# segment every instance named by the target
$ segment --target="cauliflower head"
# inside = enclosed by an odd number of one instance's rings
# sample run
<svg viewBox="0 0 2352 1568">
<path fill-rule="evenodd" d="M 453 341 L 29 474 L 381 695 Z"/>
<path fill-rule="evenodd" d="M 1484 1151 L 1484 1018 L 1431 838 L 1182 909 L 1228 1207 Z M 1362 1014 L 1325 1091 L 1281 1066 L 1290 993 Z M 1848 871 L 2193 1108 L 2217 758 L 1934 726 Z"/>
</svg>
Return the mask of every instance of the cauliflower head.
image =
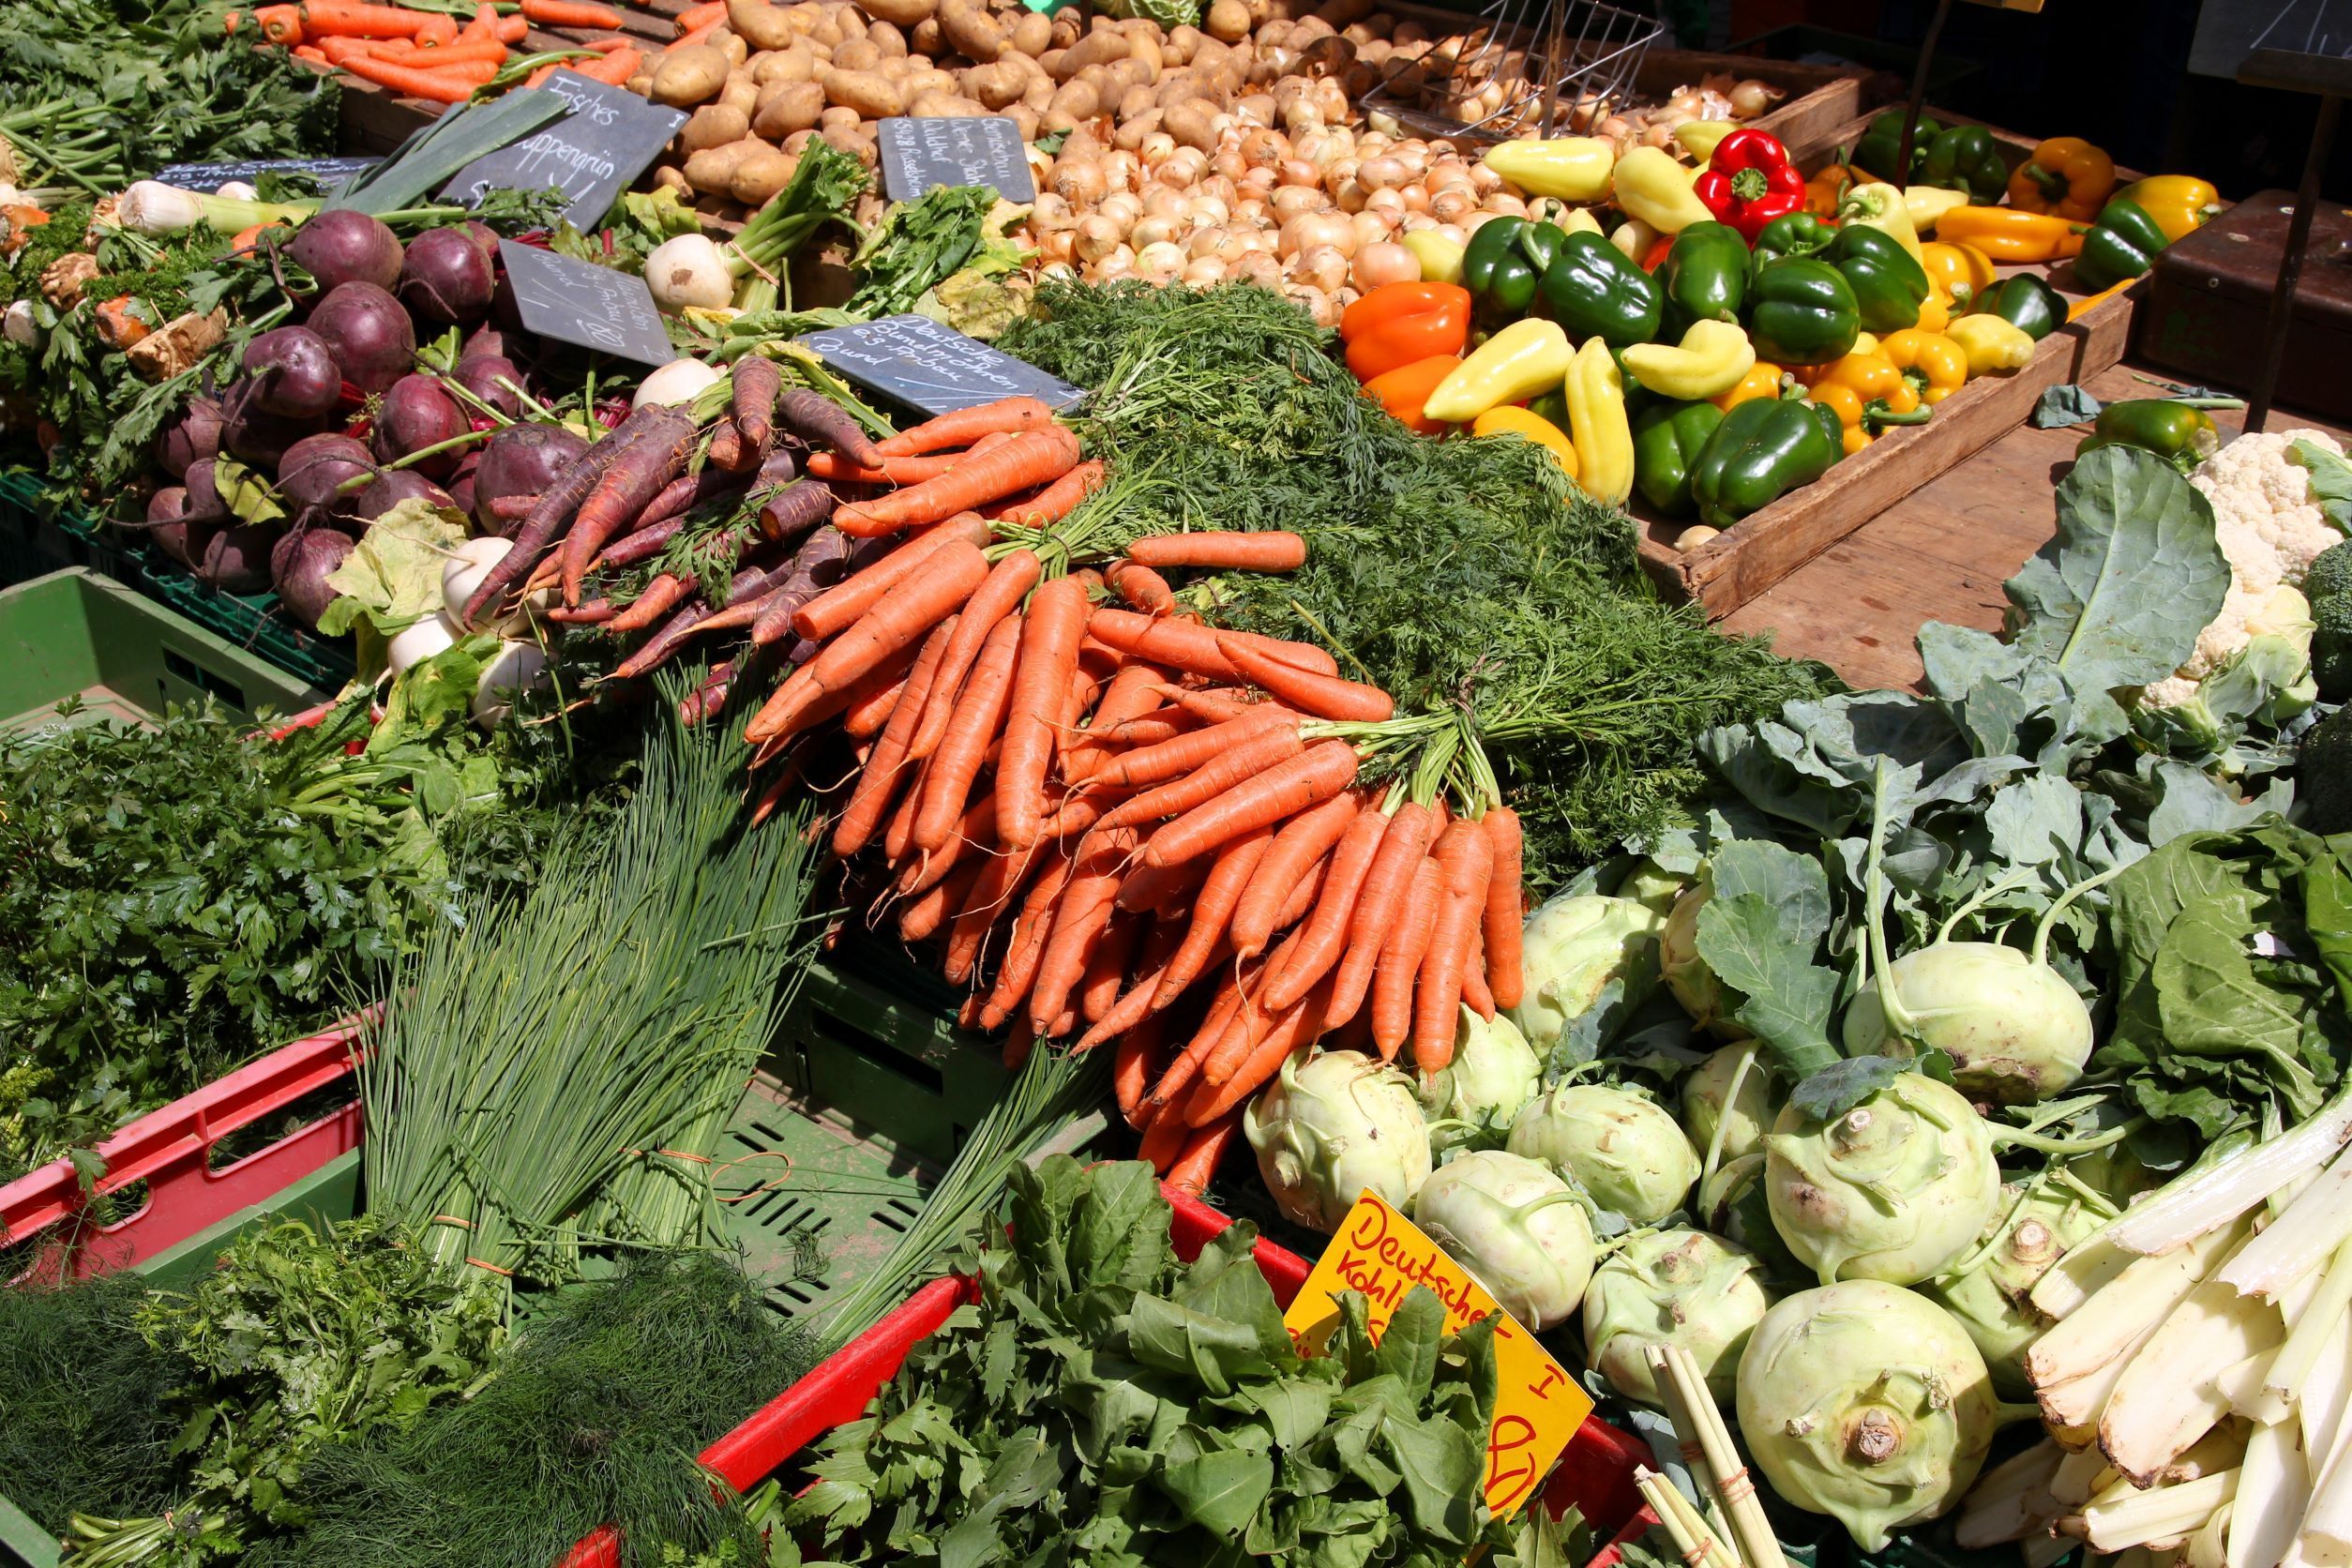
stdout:
<svg viewBox="0 0 2352 1568">
<path fill-rule="evenodd" d="M 2310 472 L 2288 458 L 2296 441 L 2307 440 L 2340 457 L 2344 449 L 2334 438 L 2312 429 L 2296 430 L 2243 434 L 2222 448 L 2193 474 L 2190 482 L 2209 498 L 2217 521 L 2217 536 L 2240 588 L 2264 596 L 2280 583 L 2299 586 L 2314 559 L 2344 535 L 2327 520 L 2313 493 Z"/>
</svg>

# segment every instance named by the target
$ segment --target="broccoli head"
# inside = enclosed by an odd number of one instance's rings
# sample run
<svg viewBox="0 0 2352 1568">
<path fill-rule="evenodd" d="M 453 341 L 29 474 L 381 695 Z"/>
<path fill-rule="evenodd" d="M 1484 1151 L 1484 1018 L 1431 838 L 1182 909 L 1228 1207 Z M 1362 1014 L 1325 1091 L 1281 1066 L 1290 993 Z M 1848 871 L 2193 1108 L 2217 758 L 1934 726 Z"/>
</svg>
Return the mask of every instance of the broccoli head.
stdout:
<svg viewBox="0 0 2352 1568">
<path fill-rule="evenodd" d="M 2307 812 L 2305 826 L 2325 837 L 2352 831 L 2352 707 L 2343 708 L 2305 733 L 2298 751 L 2297 792 Z"/>
<path fill-rule="evenodd" d="M 2313 671 L 2321 695 L 2329 701 L 2352 701 L 2352 539 L 2329 547 L 2314 561 L 2303 584 L 2315 625 L 2312 649 Z"/>
</svg>

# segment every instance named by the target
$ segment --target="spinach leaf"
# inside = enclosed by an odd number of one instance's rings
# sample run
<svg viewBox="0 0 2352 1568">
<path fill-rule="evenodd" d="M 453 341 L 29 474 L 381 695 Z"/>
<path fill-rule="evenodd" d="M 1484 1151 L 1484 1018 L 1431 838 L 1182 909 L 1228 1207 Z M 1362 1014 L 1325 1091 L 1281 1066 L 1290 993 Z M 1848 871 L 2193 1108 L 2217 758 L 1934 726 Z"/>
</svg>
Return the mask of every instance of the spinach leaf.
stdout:
<svg viewBox="0 0 2352 1568">
<path fill-rule="evenodd" d="M 1840 1055 L 1827 1033 L 1840 981 L 1837 973 L 1814 962 L 1818 945 L 1829 930 L 1831 911 L 1828 877 L 1819 862 L 1766 840 L 1727 844 L 1712 860 L 1713 894 L 1697 917 L 1697 951 L 1723 983 L 1740 994 L 1731 1016 L 1767 1044 L 1787 1080 L 1800 1082 L 1837 1062 Z"/>
</svg>

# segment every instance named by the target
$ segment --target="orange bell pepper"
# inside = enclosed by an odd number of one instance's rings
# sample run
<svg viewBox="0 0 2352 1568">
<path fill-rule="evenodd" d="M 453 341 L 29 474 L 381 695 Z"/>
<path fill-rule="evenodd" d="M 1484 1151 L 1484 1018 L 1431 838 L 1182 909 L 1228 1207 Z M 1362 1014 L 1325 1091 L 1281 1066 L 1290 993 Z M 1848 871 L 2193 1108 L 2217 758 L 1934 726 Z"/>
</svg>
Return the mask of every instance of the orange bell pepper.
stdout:
<svg viewBox="0 0 2352 1568">
<path fill-rule="evenodd" d="M 1804 210 L 1825 219 L 1836 221 L 1841 204 L 1856 178 L 1854 171 L 1843 163 L 1832 161 L 1810 178 L 1806 184 L 1806 203 Z"/>
<path fill-rule="evenodd" d="M 2107 153 L 2078 137 L 2060 137 L 2042 141 L 2012 174 L 2006 191 L 2012 207 L 2086 223 L 2092 221 L 2116 187 L 2117 176 L 2114 162 Z"/>
<path fill-rule="evenodd" d="M 1467 344 L 1471 314 L 1471 294 L 1457 284 L 1412 281 L 1393 283 L 1372 291 L 1346 309 L 1340 325 L 1349 369 L 1367 384 L 1392 371 L 1437 355 L 1459 355 Z"/>
<path fill-rule="evenodd" d="M 1904 375 L 1921 401 L 1932 407 L 1966 384 L 1968 370 L 1966 354 L 1960 344 L 1937 331 L 1922 327 L 1893 332 L 1880 341 L 1879 354 Z"/>
<path fill-rule="evenodd" d="M 1933 284 L 1950 298 L 1951 303 L 1965 310 L 1980 290 L 1988 289 L 1998 280 L 1998 274 L 1990 258 L 1973 246 L 1940 240 L 1922 243 L 1921 260 Z"/>
<path fill-rule="evenodd" d="M 1758 360 L 1732 388 L 1709 400 L 1726 413 L 1742 402 L 1759 398 L 1778 398 L 1784 370 L 1779 365 Z"/>
<path fill-rule="evenodd" d="M 1926 416 L 1908 417 L 1921 408 L 1918 393 L 1892 362 L 1879 353 L 1854 352 L 1825 365 L 1798 368 L 1792 372 L 1817 403 L 1829 407 L 1840 417 L 1845 455 L 1852 456 L 1869 445 L 1884 423 L 1915 423 Z"/>
<path fill-rule="evenodd" d="M 1429 419 L 1423 411 L 1429 397 L 1463 361 L 1457 354 L 1439 354 L 1390 370 L 1364 384 L 1362 392 L 1379 401 L 1386 412 L 1415 432 L 1427 435 L 1440 434 L 1450 428 L 1444 421 Z"/>
</svg>

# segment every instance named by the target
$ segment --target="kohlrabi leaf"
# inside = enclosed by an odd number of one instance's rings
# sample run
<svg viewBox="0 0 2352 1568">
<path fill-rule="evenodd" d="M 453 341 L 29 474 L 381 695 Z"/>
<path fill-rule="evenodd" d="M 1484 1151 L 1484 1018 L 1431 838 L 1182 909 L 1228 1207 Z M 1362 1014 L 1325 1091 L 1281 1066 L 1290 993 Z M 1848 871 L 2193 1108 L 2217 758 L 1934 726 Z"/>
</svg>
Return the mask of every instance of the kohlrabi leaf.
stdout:
<svg viewBox="0 0 2352 1568">
<path fill-rule="evenodd" d="M 2079 384 L 2068 384 L 2044 388 L 2028 418 L 2034 429 L 2065 429 L 2095 421 L 2103 407 L 2101 400 Z"/>
<path fill-rule="evenodd" d="M 2153 758 L 2153 777 L 2161 796 L 2148 815 L 2147 833 L 2150 847 L 2160 847 L 2186 832 L 2237 829 L 2273 812 L 2283 815 L 2292 799 L 2292 784 L 2275 779 L 2262 796 L 2242 801 L 2235 790 L 2226 788 L 2203 770 L 2188 763 Z"/>
<path fill-rule="evenodd" d="M 2220 611 L 2230 580 L 2230 567 L 2217 541 L 2211 505 L 2177 471 L 2151 453 L 2121 445 L 2098 448 L 2078 460 L 2057 490 L 2058 534 L 2007 585 L 2011 641 L 2021 652 L 2051 660 L 2081 693 L 2144 685 L 2166 677 L 2191 656 L 2198 634 Z"/>
<path fill-rule="evenodd" d="M 1872 1055 L 1840 1060 L 1806 1077 L 1791 1091 L 1790 1103 L 1802 1114 L 1817 1121 L 1829 1121 L 1871 1096 L 1905 1072 L 1916 1070 L 1915 1063 L 1885 1056 Z"/>
<path fill-rule="evenodd" d="M 1769 1046 L 1785 1078 L 1800 1082 L 1840 1058 L 1827 1030 L 1840 983 L 1838 973 L 1814 961 L 1831 921 L 1830 882 L 1821 863 L 1769 841 L 1739 841 L 1720 849 L 1711 862 L 1714 893 L 1698 915 L 1696 950 L 1721 981 L 1742 996 L 1731 1016 Z"/>
</svg>

